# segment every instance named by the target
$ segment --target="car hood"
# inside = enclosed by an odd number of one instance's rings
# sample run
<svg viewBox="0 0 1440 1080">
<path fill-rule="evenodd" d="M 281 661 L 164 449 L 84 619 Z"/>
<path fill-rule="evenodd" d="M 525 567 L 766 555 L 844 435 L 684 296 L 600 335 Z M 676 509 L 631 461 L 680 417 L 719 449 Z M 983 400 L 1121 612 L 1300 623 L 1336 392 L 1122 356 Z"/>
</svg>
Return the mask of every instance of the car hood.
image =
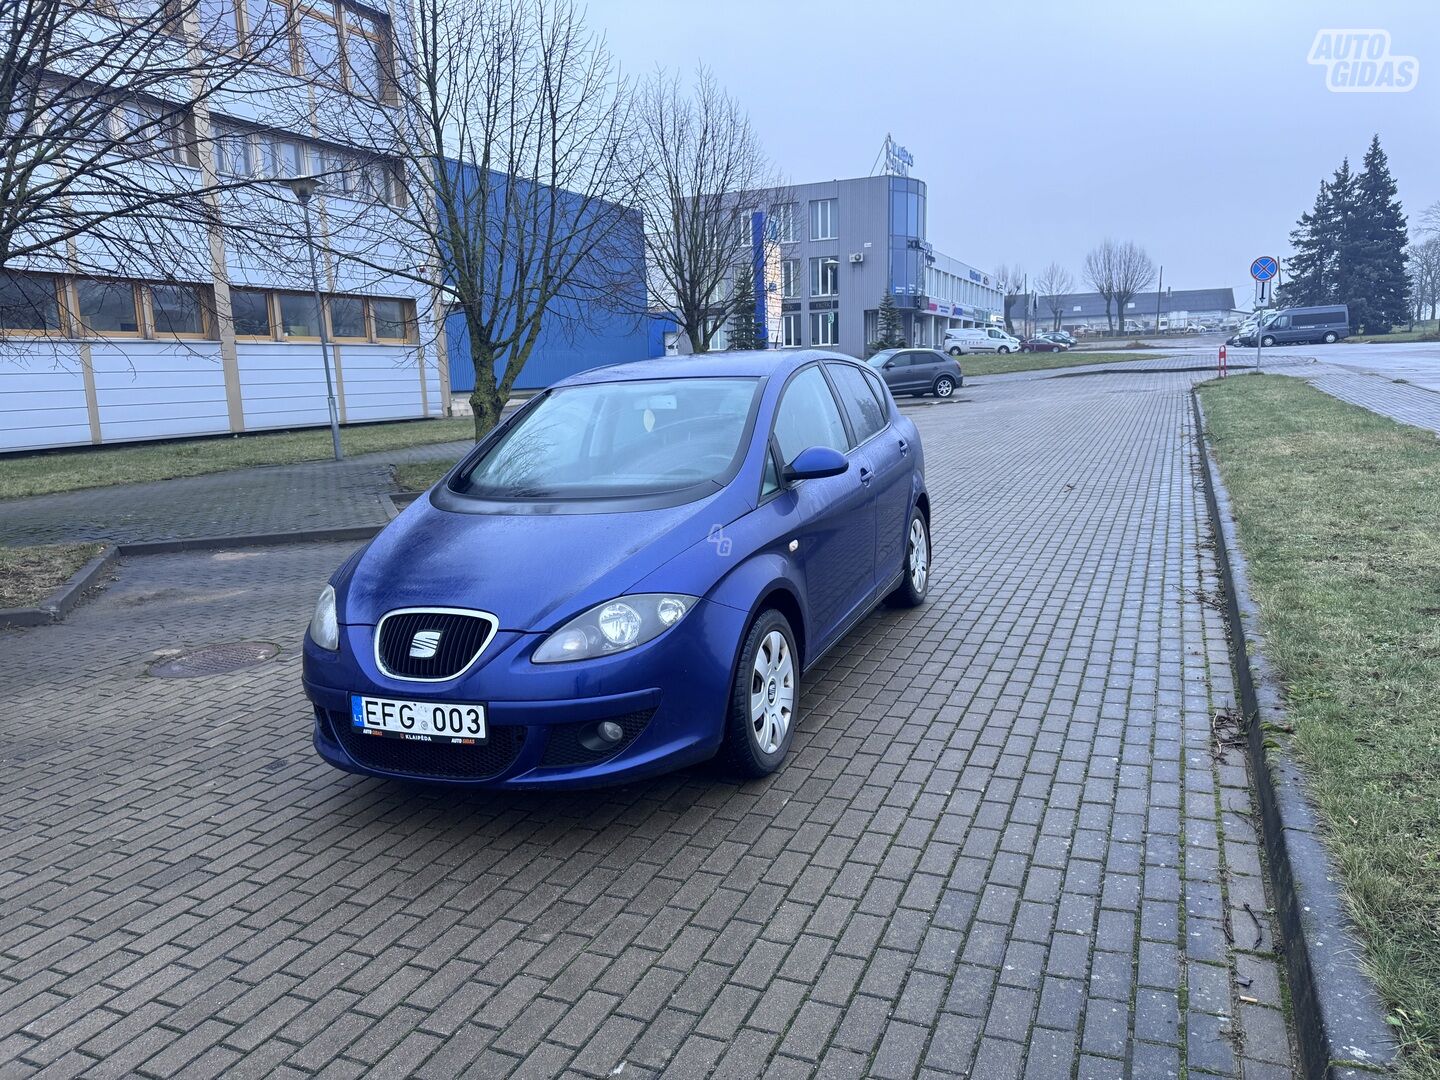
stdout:
<svg viewBox="0 0 1440 1080">
<path fill-rule="evenodd" d="M 378 535 L 351 569 L 348 581 L 337 582 L 342 622 L 374 625 L 384 613 L 398 608 L 431 606 L 473 608 L 496 614 L 502 630 L 543 631 L 598 602 L 623 594 L 635 583 L 743 512 L 731 491 L 679 506 L 621 513 L 466 513 L 439 509 L 422 496 Z M 687 580 L 671 585 L 677 592 L 704 594 L 712 583 Z"/>
</svg>

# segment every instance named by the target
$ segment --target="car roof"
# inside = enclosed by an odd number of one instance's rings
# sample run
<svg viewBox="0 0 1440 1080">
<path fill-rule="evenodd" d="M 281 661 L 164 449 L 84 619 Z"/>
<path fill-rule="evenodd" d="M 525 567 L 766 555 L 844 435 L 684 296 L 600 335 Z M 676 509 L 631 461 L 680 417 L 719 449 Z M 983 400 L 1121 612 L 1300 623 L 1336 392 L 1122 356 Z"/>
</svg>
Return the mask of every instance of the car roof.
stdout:
<svg viewBox="0 0 1440 1080">
<path fill-rule="evenodd" d="M 656 379 L 703 377 L 753 377 L 777 375 L 783 376 L 811 361 L 825 359 L 860 364 L 853 356 L 822 350 L 803 350 L 785 349 L 724 352 L 663 357 L 591 369 L 568 377 L 554 384 L 560 386 Z"/>
</svg>

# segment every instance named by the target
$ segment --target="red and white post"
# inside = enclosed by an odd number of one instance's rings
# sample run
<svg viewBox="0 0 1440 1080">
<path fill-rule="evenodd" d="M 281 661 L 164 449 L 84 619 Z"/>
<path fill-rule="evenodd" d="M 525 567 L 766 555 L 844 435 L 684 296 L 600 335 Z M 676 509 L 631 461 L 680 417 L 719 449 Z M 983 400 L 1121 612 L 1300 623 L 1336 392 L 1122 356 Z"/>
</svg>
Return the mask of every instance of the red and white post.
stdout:
<svg viewBox="0 0 1440 1080">
<path fill-rule="evenodd" d="M 1227 350 L 1225 344 L 1220 344 L 1218 351 L 1218 375 L 1222 378 L 1227 376 Z"/>
</svg>

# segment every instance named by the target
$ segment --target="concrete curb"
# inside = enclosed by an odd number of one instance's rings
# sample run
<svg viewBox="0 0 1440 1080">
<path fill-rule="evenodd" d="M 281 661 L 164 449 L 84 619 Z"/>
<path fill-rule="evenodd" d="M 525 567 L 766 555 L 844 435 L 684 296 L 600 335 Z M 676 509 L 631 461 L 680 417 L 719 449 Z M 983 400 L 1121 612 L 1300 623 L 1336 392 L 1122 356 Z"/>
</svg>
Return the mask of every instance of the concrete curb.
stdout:
<svg viewBox="0 0 1440 1080">
<path fill-rule="evenodd" d="M 193 551 L 325 542 L 338 542 L 370 539 L 383 528 L 382 524 L 286 532 L 203 537 L 106 545 L 102 553 L 87 563 L 39 605 L 32 608 L 0 609 L 0 628 L 24 628 L 60 622 L 79 601 L 84 592 L 120 557 L 136 557 Z"/>
<path fill-rule="evenodd" d="M 0 628 L 23 627 L 42 625 L 60 621 L 79 601 L 82 595 L 117 559 L 119 552 L 115 546 L 105 545 L 99 554 L 86 563 L 36 607 L 0 609 Z"/>
<path fill-rule="evenodd" d="M 1398 1051 L 1385 1020 L 1385 1006 L 1361 964 L 1361 948 L 1330 859 L 1316 812 L 1307 794 L 1307 782 L 1281 726 L 1286 718 L 1280 681 L 1263 656 L 1264 643 L 1228 496 L 1206 436 L 1205 416 L 1196 390 L 1191 396 L 1207 504 L 1224 592 L 1224 608 L 1240 705 L 1245 718 L 1249 758 L 1260 802 L 1262 835 L 1275 894 L 1282 946 L 1304 1076 L 1316 1080 L 1353 1080 L 1391 1071 Z"/>
<path fill-rule="evenodd" d="M 274 546 L 301 543 L 333 542 L 370 539 L 383 529 L 385 522 L 372 525 L 326 528 L 285 532 L 204 537 L 130 543 L 117 546 L 118 555 L 128 557 L 175 553 L 198 550 L 216 550 L 232 548 Z"/>
</svg>

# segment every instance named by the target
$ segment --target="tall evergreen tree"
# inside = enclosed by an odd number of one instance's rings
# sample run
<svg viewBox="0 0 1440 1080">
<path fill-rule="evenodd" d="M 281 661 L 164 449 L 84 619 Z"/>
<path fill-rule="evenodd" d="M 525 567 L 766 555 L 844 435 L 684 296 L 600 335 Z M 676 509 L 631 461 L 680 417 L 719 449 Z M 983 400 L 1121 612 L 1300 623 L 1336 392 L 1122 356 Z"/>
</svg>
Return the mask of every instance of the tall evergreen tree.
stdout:
<svg viewBox="0 0 1440 1080">
<path fill-rule="evenodd" d="M 1353 213 L 1343 236 L 1339 263 L 1344 270 L 1343 289 L 1337 299 L 1350 305 L 1352 323 L 1367 333 L 1382 333 L 1407 320 L 1409 307 L 1409 281 L 1406 271 L 1407 249 L 1407 222 L 1387 160 L 1376 134 L 1365 155 L 1363 166 L 1354 181 Z"/>
<path fill-rule="evenodd" d="M 882 296 L 878 306 L 877 314 L 876 339 L 869 343 L 869 350 L 871 354 L 887 349 L 904 347 L 906 343 L 904 338 L 902 318 L 892 295 L 888 292 Z"/>
<path fill-rule="evenodd" d="M 1287 277 L 1277 292 L 1277 302 L 1289 306 L 1304 306 L 1322 304 L 1329 300 L 1338 245 L 1336 200 L 1330 182 L 1322 181 L 1312 210 L 1302 214 L 1290 236 L 1293 252 L 1287 263 Z"/>
<path fill-rule="evenodd" d="M 734 288 L 734 306 L 728 329 L 728 349 L 733 350 L 755 350 L 761 347 L 759 327 L 757 319 L 754 289 L 751 275 L 743 267 L 736 272 Z"/>
</svg>

